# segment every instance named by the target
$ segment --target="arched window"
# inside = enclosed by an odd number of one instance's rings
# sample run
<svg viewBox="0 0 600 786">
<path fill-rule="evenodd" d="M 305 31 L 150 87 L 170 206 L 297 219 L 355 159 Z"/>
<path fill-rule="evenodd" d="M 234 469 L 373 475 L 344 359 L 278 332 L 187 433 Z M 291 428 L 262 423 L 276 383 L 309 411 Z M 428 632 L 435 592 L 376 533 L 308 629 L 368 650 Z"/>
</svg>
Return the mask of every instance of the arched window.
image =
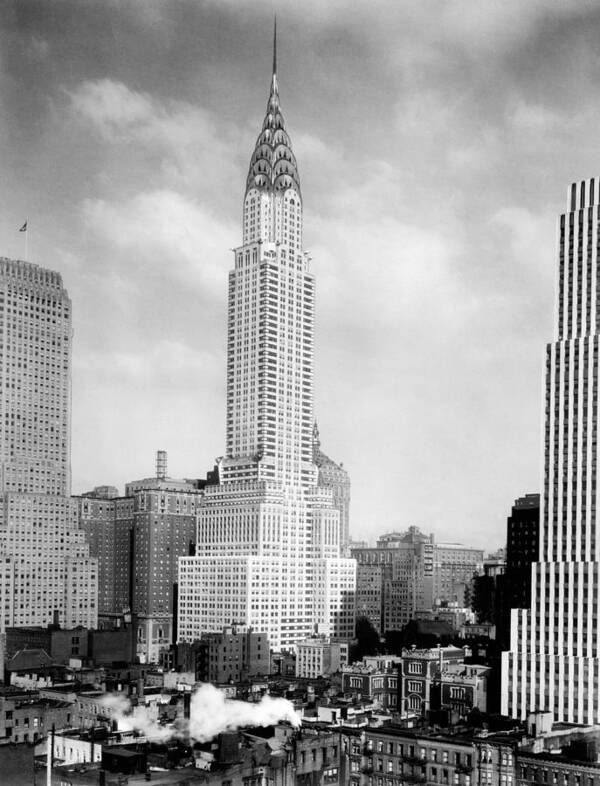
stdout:
<svg viewBox="0 0 600 786">
<path fill-rule="evenodd" d="M 411 695 L 408 699 L 408 708 L 414 710 L 421 710 L 421 701 L 420 697 L 415 695 Z"/>
</svg>

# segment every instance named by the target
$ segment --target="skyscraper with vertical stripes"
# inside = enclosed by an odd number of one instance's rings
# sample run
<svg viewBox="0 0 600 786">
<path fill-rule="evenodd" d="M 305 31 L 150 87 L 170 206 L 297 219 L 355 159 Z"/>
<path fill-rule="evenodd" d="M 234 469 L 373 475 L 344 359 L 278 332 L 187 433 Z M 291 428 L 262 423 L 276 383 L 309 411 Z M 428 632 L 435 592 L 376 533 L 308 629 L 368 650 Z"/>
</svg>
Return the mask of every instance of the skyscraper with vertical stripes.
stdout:
<svg viewBox="0 0 600 786">
<path fill-rule="evenodd" d="M 268 634 L 272 648 L 285 650 L 314 631 L 352 638 L 354 627 L 355 561 L 340 558 L 340 515 L 333 503 L 331 488 L 318 486 L 318 469 L 313 459 L 313 391 L 315 279 L 302 244 L 303 203 L 297 164 L 281 112 L 274 45 L 272 78 L 266 112 L 250 161 L 243 202 L 242 245 L 234 251 L 234 267 L 229 276 L 227 358 L 226 454 L 218 461 L 219 485 L 207 486 L 200 506 L 196 556 L 179 560 L 179 639 L 192 640 L 204 632 L 220 631 L 226 624 L 243 623 Z"/>
<path fill-rule="evenodd" d="M 600 445 L 598 440 L 600 309 L 600 178 L 595 178 L 570 186 L 566 211 L 559 219 L 554 339 L 546 348 L 544 376 L 543 467 L 538 561 L 532 565 L 530 609 L 512 611 L 510 651 L 502 654 L 502 712 L 523 719 L 530 711 L 551 711 L 556 721 L 600 723 L 600 628 L 597 622 L 600 598 L 600 482 L 598 464 Z"/>
<path fill-rule="evenodd" d="M 59 274 L 28 262 L 0 258 L 0 603 L 0 625 L 13 626 L 47 625 L 56 620 L 68 627 L 79 625 L 95 628 L 97 621 L 97 561 L 90 556 L 83 532 L 78 529 L 75 506 L 70 496 L 71 382 L 72 319 L 70 299 Z"/>
</svg>

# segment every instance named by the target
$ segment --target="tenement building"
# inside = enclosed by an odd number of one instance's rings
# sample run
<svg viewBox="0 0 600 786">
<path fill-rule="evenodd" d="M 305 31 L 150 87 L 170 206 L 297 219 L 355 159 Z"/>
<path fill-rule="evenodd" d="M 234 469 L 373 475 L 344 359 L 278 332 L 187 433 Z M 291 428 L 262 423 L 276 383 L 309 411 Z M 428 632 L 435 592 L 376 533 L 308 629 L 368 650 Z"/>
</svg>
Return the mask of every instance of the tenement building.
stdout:
<svg viewBox="0 0 600 786">
<path fill-rule="evenodd" d="M 189 641 L 233 623 L 242 623 L 267 634 L 274 650 L 287 649 L 314 632 L 346 639 L 354 635 L 355 561 L 340 557 L 340 512 L 334 505 L 332 488 L 318 485 L 318 469 L 313 456 L 313 392 L 315 279 L 302 244 L 302 198 L 298 169 L 281 112 L 275 60 L 265 118 L 251 158 L 243 202 L 243 244 L 234 251 L 234 267 L 229 276 L 227 363 L 226 453 L 218 462 L 219 484 L 207 486 L 199 510 L 196 557 L 179 560 L 179 640 Z"/>
<path fill-rule="evenodd" d="M 522 736 L 517 733 L 488 733 L 477 735 L 463 727 L 455 730 L 423 729 L 409 729 L 393 723 L 386 723 L 378 728 L 366 728 L 364 735 L 363 757 L 361 762 L 350 766 L 349 786 L 361 786 L 368 783 L 374 786 L 400 786 L 404 784 L 434 784 L 460 786 L 513 786 L 516 782 L 516 747 Z"/>
<path fill-rule="evenodd" d="M 97 562 L 91 556 L 83 534 L 77 527 L 75 507 L 70 497 L 71 383 L 71 350 L 72 342 L 71 303 L 59 274 L 30 263 L 2 258 L 0 262 L 0 580 L 1 624 L 8 626 L 48 625 L 56 618 L 65 626 L 95 627 L 97 620 Z"/>
<path fill-rule="evenodd" d="M 600 448 L 598 434 L 600 299 L 599 250 L 600 242 L 600 178 L 573 184 L 568 191 L 567 209 L 559 221 L 554 339 L 546 348 L 545 365 L 543 489 L 541 497 L 538 559 L 531 567 L 531 604 L 525 609 L 512 611 L 510 650 L 502 655 L 502 713 L 524 718 L 533 710 L 550 710 L 556 721 L 592 724 L 600 722 L 600 700 L 597 687 L 600 682 L 600 631 L 598 627 L 598 606 L 600 598 L 600 563 L 598 457 Z"/>
<path fill-rule="evenodd" d="M 177 647 L 177 666 L 183 671 L 193 672 L 196 681 L 214 683 L 234 683 L 270 674 L 270 645 L 266 634 L 255 632 L 244 626 L 228 626 L 218 633 L 204 633 L 199 640 L 189 643 L 180 643 Z"/>
</svg>

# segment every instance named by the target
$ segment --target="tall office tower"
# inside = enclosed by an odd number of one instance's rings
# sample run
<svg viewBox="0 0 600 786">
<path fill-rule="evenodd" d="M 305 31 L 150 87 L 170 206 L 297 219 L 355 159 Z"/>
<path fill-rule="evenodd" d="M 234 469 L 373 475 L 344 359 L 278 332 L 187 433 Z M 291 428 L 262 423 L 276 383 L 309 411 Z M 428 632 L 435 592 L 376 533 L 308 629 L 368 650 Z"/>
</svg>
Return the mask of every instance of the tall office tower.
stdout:
<svg viewBox="0 0 600 786">
<path fill-rule="evenodd" d="M 491 578 L 489 583 L 495 585 L 496 608 L 494 610 L 494 621 L 496 625 L 496 640 L 503 649 L 510 649 L 510 618 L 512 609 L 527 608 L 531 606 L 531 565 L 538 559 L 539 547 L 540 495 L 535 492 L 516 499 L 507 522 L 506 554 L 505 567 L 502 574 Z"/>
<path fill-rule="evenodd" d="M 598 626 L 598 607 L 600 599 L 600 562 L 598 461 L 598 395 L 599 391 L 598 358 L 600 335 L 600 285 L 598 249 L 600 245 L 600 179 L 595 178 L 569 187 L 566 212 L 559 220 L 554 342 L 547 345 L 545 368 L 543 491 L 541 498 L 538 561 L 531 566 L 531 606 L 511 613 L 511 649 L 502 655 L 502 713 L 523 718 L 532 710 L 548 710 L 558 722 L 600 723 L 600 700 L 597 687 L 600 682 L 600 630 Z"/>
<path fill-rule="evenodd" d="M 97 619 L 97 566 L 77 525 L 75 508 L 70 498 L 71 304 L 59 274 L 30 263 L 2 258 L 0 262 L 0 572 L 0 584 L 4 586 L 3 622 L 10 626 L 47 625 L 53 621 L 55 611 L 64 626 L 95 626 Z"/>
<path fill-rule="evenodd" d="M 177 580 L 178 558 L 189 555 L 196 538 L 197 513 L 203 492 L 198 488 L 198 482 L 170 478 L 167 474 L 167 457 L 165 451 L 157 451 L 156 477 L 126 483 L 125 494 L 133 503 L 132 553 L 131 570 L 132 610 L 137 640 L 137 654 L 141 663 L 158 663 L 173 641 L 174 584 Z"/>
<path fill-rule="evenodd" d="M 179 561 L 179 637 L 189 641 L 205 632 L 216 632 L 233 623 L 249 624 L 254 630 L 267 633 L 273 649 L 287 649 L 314 631 L 350 638 L 354 630 L 355 562 L 339 557 L 339 511 L 334 508 L 331 489 L 317 486 L 318 469 L 313 460 L 313 355 L 315 282 L 306 253 L 302 249 L 302 198 L 296 162 L 280 107 L 274 50 L 273 73 L 265 118 L 251 158 L 243 202 L 243 245 L 234 251 L 235 266 L 229 277 L 227 377 L 226 453 L 219 461 L 219 485 L 207 486 L 198 517 L 197 557 Z"/>
<path fill-rule="evenodd" d="M 131 482 L 126 485 L 124 497 L 119 497 L 117 488 L 102 486 L 73 499 L 77 506 L 79 528 L 84 533 L 92 555 L 98 559 L 98 586 L 99 626 L 110 626 L 132 616 L 136 632 L 136 652 L 142 663 L 158 663 L 169 649 L 173 639 L 174 584 L 177 580 L 178 558 L 193 553 L 196 536 L 197 511 L 206 480 L 177 480 L 167 476 L 167 455 L 165 451 L 157 451 L 156 476 Z"/>
<path fill-rule="evenodd" d="M 318 468 L 318 486 L 331 488 L 333 504 L 340 514 L 340 555 L 344 557 L 350 557 L 349 513 L 351 484 L 348 473 L 341 464 L 335 462 L 321 450 L 321 445 L 317 423 L 315 421 L 313 433 L 313 459 Z"/>
</svg>

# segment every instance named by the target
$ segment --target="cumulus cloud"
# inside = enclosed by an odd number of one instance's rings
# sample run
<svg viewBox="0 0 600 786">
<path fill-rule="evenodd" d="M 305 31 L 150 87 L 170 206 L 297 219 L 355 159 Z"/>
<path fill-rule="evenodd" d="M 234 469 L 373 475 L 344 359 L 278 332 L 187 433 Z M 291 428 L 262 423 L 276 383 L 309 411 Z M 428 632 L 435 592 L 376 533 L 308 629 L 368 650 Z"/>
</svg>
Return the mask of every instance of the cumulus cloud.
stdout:
<svg viewBox="0 0 600 786">
<path fill-rule="evenodd" d="M 108 79 L 103 79 L 96 81 L 85 81 L 71 95 L 73 111 L 95 125 L 102 134 L 112 141 L 123 135 L 135 136 L 143 134 L 151 123 L 162 120 L 163 110 L 146 94 L 142 94 L 131 90 L 124 84 Z"/>
<path fill-rule="evenodd" d="M 501 543 L 510 499 L 538 484 L 539 360 L 551 332 L 555 223 L 570 179 L 589 176 L 600 157 L 600 143 L 592 132 L 599 80 L 596 44 L 600 15 L 596 2 L 458 0 L 404 3 L 290 2 L 281 15 L 280 62 L 282 100 L 301 174 L 305 204 L 305 237 L 317 279 L 316 405 L 326 451 L 346 464 L 353 478 L 352 529 L 362 536 L 413 522 L 442 532 L 452 526 L 466 540 Z M 239 2 L 159 4 L 97 10 L 94 25 L 67 0 L 33 19 L 27 31 L 3 25 L 3 51 L 28 52 L 33 35 L 40 41 L 39 57 L 5 57 L 0 76 L 4 204 L 0 225 L 8 255 L 22 255 L 22 239 L 15 230 L 29 214 L 38 262 L 62 271 L 73 300 L 75 320 L 73 474 L 78 485 L 131 479 L 160 440 L 186 467 L 206 466 L 223 447 L 226 295 L 232 248 L 241 241 L 240 208 L 247 164 L 264 108 L 270 59 L 272 3 L 260 0 L 239 12 Z M 62 34 L 69 19 L 78 35 Z"/>
<path fill-rule="evenodd" d="M 143 146 L 146 154 L 154 152 L 159 157 L 162 177 L 176 185 L 193 187 L 212 194 L 213 198 L 219 199 L 219 183 L 240 181 L 240 163 L 238 159 L 240 128 L 214 116 L 211 112 L 199 105 L 193 105 L 183 101 L 164 101 L 145 92 L 133 90 L 124 83 L 105 78 L 98 80 L 85 80 L 69 93 L 72 114 L 77 119 L 95 129 L 106 141 L 114 144 Z"/>
<path fill-rule="evenodd" d="M 48 57 L 50 49 L 49 43 L 46 39 L 33 35 L 30 41 L 27 49 L 27 53 L 33 61 L 43 61 Z"/>
<path fill-rule="evenodd" d="M 175 191 L 163 189 L 150 192 L 142 192 L 129 199 L 112 202 L 105 200 L 86 200 L 83 205 L 83 216 L 87 227 L 111 245 L 124 252 L 124 264 L 134 263 L 136 273 L 148 275 L 161 269 L 165 279 L 174 277 L 184 284 L 208 294 L 222 295 L 226 269 L 229 263 L 228 250 L 238 238 L 239 228 L 232 222 L 214 215 L 208 205 L 199 203 Z"/>
</svg>

